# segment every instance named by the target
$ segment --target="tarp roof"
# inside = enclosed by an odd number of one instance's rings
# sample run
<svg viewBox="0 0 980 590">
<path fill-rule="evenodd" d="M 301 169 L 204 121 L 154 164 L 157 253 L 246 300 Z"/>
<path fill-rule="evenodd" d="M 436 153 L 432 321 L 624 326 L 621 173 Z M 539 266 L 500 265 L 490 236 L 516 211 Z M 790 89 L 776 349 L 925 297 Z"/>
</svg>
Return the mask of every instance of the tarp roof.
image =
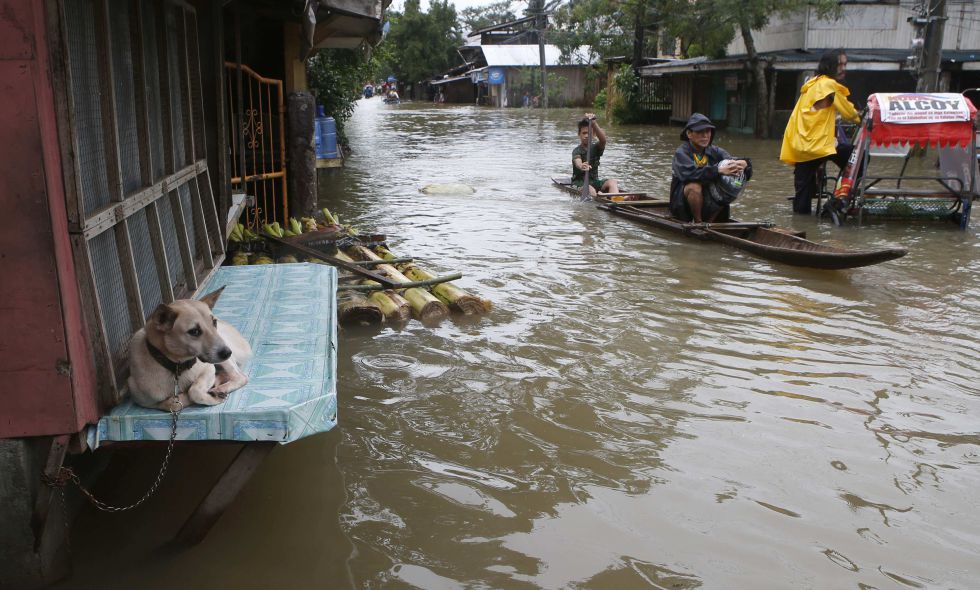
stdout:
<svg viewBox="0 0 980 590">
<path fill-rule="evenodd" d="M 483 45 L 481 48 L 488 66 L 540 66 L 539 45 L 533 45 Z M 589 46 L 581 46 L 573 54 L 568 64 L 560 63 L 561 51 L 556 45 L 545 45 L 545 66 L 572 65 L 589 64 Z"/>
</svg>

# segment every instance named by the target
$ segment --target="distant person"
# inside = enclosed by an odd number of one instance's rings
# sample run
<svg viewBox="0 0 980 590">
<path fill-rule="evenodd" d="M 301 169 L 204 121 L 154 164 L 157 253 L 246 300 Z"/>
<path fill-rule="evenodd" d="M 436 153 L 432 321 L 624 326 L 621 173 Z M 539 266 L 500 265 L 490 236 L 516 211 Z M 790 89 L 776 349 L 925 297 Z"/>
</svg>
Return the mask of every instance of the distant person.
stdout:
<svg viewBox="0 0 980 590">
<path fill-rule="evenodd" d="M 582 188 L 585 178 L 585 172 L 589 171 L 590 196 L 595 197 L 599 193 L 619 193 L 618 181 L 614 179 L 600 179 L 598 174 L 600 159 L 607 144 L 607 137 L 604 131 L 598 124 L 594 114 L 586 113 L 584 118 L 578 124 L 578 136 L 581 143 L 573 149 L 572 158 L 573 167 L 572 176 L 572 185 Z M 590 124 L 595 138 L 590 151 L 588 142 Z"/>
<path fill-rule="evenodd" d="M 528 91 L 525 91 L 523 95 L 523 107 L 528 108 L 529 108 L 531 103 L 531 99 L 530 95 Z"/>
<path fill-rule="evenodd" d="M 812 200 L 817 192 L 816 171 L 826 160 L 832 160 L 843 170 L 854 146 L 838 141 L 836 127 L 836 113 L 849 122 L 856 123 L 861 120 L 855 108 L 847 98 L 851 92 L 843 84 L 848 57 L 841 49 L 826 51 L 819 61 L 815 77 L 806 81 L 801 88 L 800 96 L 793 110 L 785 130 L 779 160 L 794 165 L 794 189 L 793 212 L 808 215 L 812 209 Z"/>
<path fill-rule="evenodd" d="M 697 223 L 727 221 L 730 217 L 730 203 L 741 189 L 742 184 L 751 177 L 751 162 L 746 159 L 735 159 L 725 150 L 713 144 L 715 127 L 707 116 L 699 113 L 693 113 L 680 135 L 684 143 L 677 148 L 673 157 L 669 207 L 672 216 L 680 221 Z"/>
<path fill-rule="evenodd" d="M 532 99 L 532 106 L 537 109 L 540 105 L 540 95 L 535 95 Z"/>
</svg>

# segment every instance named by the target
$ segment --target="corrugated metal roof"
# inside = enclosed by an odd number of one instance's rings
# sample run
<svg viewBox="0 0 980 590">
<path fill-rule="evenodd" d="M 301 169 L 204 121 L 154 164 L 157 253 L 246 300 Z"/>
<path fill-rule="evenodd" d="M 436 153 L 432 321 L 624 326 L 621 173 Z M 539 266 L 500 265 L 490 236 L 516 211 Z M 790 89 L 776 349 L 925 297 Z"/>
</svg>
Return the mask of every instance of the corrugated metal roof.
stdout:
<svg viewBox="0 0 980 590">
<path fill-rule="evenodd" d="M 436 86 L 451 83 L 456 81 L 465 80 L 470 81 L 470 74 L 460 76 L 450 77 L 431 81 L 429 85 Z"/>
<path fill-rule="evenodd" d="M 483 45 L 481 48 L 487 62 L 488 66 L 540 66 L 539 48 L 537 44 L 533 45 Z M 569 65 L 560 63 L 561 51 L 556 45 L 544 45 L 546 66 Z M 578 48 L 569 60 L 569 64 L 578 65 L 590 63 L 588 46 L 583 46 Z"/>
</svg>

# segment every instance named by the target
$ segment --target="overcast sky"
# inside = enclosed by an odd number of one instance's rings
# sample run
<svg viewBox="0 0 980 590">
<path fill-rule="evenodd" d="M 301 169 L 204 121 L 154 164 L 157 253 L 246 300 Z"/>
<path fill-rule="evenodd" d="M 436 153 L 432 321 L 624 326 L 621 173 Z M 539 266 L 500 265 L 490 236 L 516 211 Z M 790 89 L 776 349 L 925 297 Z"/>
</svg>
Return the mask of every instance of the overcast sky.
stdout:
<svg viewBox="0 0 980 590">
<path fill-rule="evenodd" d="M 457 13 L 461 12 L 464 9 L 479 6 L 484 6 L 494 3 L 494 0 L 450 0 L 450 3 L 455 5 Z M 527 7 L 527 0 L 512 0 L 511 5 L 511 9 L 518 17 L 522 16 L 523 12 Z M 404 8 L 404 0 L 394 0 L 389 9 L 400 11 Z M 421 7 L 423 11 L 428 11 L 429 0 L 421 0 Z"/>
</svg>

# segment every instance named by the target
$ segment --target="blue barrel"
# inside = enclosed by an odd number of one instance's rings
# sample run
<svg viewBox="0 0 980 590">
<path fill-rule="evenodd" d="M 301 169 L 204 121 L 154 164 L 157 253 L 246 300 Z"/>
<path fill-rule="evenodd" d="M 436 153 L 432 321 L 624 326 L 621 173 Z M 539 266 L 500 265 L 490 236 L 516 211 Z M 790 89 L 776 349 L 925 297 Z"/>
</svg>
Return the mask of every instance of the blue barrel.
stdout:
<svg viewBox="0 0 980 590">
<path fill-rule="evenodd" d="M 314 121 L 315 127 L 314 134 L 315 154 L 317 159 L 328 157 L 324 149 L 323 139 L 324 133 L 323 129 L 327 118 L 325 114 L 323 105 L 317 105 L 317 114 Z"/>
<path fill-rule="evenodd" d="M 321 124 L 320 130 L 321 132 L 321 144 L 324 155 L 317 157 L 332 158 L 337 158 L 338 154 L 336 130 L 336 124 L 334 118 L 330 117 L 325 117 Z"/>
</svg>

